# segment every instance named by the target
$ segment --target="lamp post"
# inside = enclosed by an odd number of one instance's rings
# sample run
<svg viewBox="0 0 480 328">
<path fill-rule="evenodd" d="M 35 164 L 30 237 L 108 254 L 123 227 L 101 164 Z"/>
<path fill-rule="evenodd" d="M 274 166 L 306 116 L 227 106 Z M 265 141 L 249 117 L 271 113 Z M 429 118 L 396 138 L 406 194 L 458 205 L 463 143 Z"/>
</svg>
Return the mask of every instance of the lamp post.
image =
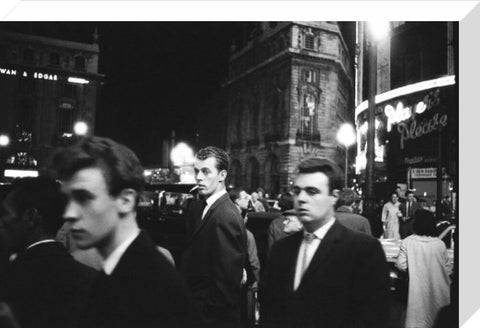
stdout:
<svg viewBox="0 0 480 328">
<path fill-rule="evenodd" d="M 337 139 L 345 148 L 345 187 L 347 187 L 348 181 L 348 148 L 355 143 L 356 139 L 356 135 L 353 126 L 349 123 L 343 123 L 337 132 Z"/>
<path fill-rule="evenodd" d="M 366 188 L 365 209 L 369 216 L 374 214 L 375 199 L 374 180 L 375 174 L 375 115 L 376 103 L 375 99 L 377 94 L 377 42 L 386 37 L 389 29 L 389 22 L 369 22 L 368 25 L 369 34 L 368 43 L 368 65 L 369 75 L 368 84 L 369 88 L 368 105 L 368 121 L 366 159 Z"/>
<path fill-rule="evenodd" d="M 0 172 L 1 176 L 0 177 L 0 181 L 3 181 L 5 168 L 5 159 L 3 155 L 3 149 L 9 146 L 10 142 L 10 139 L 8 135 L 4 134 L 0 134 Z"/>
</svg>

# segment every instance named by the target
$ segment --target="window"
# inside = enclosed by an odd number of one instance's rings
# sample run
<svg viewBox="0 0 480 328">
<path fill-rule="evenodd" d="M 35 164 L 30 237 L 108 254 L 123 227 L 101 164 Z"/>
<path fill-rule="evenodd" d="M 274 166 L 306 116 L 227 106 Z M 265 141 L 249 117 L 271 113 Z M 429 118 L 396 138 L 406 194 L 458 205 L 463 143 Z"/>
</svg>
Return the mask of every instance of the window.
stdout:
<svg viewBox="0 0 480 328">
<path fill-rule="evenodd" d="M 85 70 L 85 57 L 81 56 L 76 56 L 74 66 L 76 70 Z"/>
<path fill-rule="evenodd" d="M 23 62 L 28 64 L 32 64 L 34 61 L 34 53 L 32 49 L 28 48 L 24 50 L 23 55 Z"/>
<path fill-rule="evenodd" d="M 60 64 L 60 55 L 57 53 L 52 53 L 50 54 L 49 63 L 52 65 L 59 66 Z"/>
<path fill-rule="evenodd" d="M 315 38 L 313 34 L 306 34 L 305 37 L 305 48 L 308 49 L 314 50 Z"/>
<path fill-rule="evenodd" d="M 302 73 L 302 81 L 310 83 L 316 83 L 317 79 L 317 72 L 314 70 L 305 69 Z"/>
</svg>

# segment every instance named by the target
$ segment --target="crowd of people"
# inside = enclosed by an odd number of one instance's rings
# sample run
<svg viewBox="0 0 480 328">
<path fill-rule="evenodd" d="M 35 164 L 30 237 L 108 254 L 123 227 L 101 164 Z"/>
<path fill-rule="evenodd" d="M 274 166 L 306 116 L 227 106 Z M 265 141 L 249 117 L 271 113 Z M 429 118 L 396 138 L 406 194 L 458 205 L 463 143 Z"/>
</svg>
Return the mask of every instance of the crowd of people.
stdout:
<svg viewBox="0 0 480 328">
<path fill-rule="evenodd" d="M 136 155 L 127 147 L 107 138 L 87 137 L 55 153 L 44 176 L 18 179 L 2 205 L 5 212 L 0 219 L 2 243 L 0 278 L 0 326 L 7 327 L 248 327 L 258 323 L 263 327 L 387 327 L 390 299 L 389 266 L 379 240 L 374 237 L 369 219 L 362 216 L 358 197 L 353 190 L 343 187 L 342 173 L 336 164 L 324 158 L 309 158 L 300 163 L 291 191 L 283 191 L 272 203 L 263 189 L 259 188 L 249 194 L 241 188 L 227 189 L 229 155 L 223 150 L 214 146 L 200 149 L 195 156 L 196 197 L 186 207 L 186 240 L 180 263 L 175 263 L 168 250 L 156 245 L 137 223 L 137 208 L 144 184 L 143 169 Z M 397 194 L 393 193 L 391 199 L 382 209 L 382 221 L 385 225 L 385 238 L 403 238 L 396 267 L 409 272 L 410 282 L 405 327 L 433 327 L 438 312 L 449 304 L 449 275 L 444 266 L 446 248 L 432 232 L 432 213 L 408 203 L 400 204 Z M 247 228 L 248 217 L 261 212 L 275 212 L 267 231 L 268 246 L 267 259 L 262 269 L 254 235 Z M 427 279 L 429 288 L 422 289 Z"/>
</svg>

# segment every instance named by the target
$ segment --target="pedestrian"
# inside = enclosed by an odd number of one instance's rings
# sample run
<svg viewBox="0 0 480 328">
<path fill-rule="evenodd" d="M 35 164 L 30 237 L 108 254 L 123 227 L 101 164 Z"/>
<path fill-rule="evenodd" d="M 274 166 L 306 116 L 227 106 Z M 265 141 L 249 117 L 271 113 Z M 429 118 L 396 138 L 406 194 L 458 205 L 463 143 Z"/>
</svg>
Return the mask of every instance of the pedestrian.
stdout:
<svg viewBox="0 0 480 328">
<path fill-rule="evenodd" d="M 398 199 L 398 193 L 393 191 L 390 195 L 390 201 L 384 204 L 382 211 L 382 218 L 384 234 L 384 238 L 389 239 L 400 240 L 399 225 L 399 220 L 402 216 L 400 209 L 400 203 Z"/>
<path fill-rule="evenodd" d="M 336 191 L 340 190 L 343 180 L 339 167 L 328 159 L 312 158 L 300 163 L 293 187 L 295 209 L 303 226 L 303 230 L 280 240 L 273 245 L 269 258 L 263 291 L 263 298 L 261 319 L 264 327 L 355 327 L 384 328 L 387 323 L 389 306 L 388 301 L 389 281 L 388 268 L 384 252 L 378 240 L 366 234 L 353 231 L 343 226 L 334 217 L 334 207 L 336 200 Z"/>
<path fill-rule="evenodd" d="M 440 310 L 444 307 L 450 305 L 450 269 L 448 266 L 448 253 L 445 245 L 436 235 L 436 228 L 435 219 L 432 213 L 427 210 L 421 209 L 416 211 L 416 217 L 413 223 L 413 228 L 414 234 L 401 241 L 400 252 L 396 264 L 399 269 L 403 271 L 408 271 L 408 297 L 406 313 L 405 328 L 418 328 L 416 327 L 428 328 L 433 327 L 436 318 Z"/>
<path fill-rule="evenodd" d="M 94 283 L 89 296 L 83 327 L 190 327 L 191 306 L 186 285 L 170 263 L 159 251 L 146 232 L 140 231 L 136 219 L 137 203 L 144 184 L 143 169 L 136 155 L 127 147 L 107 138 L 95 137 L 86 137 L 71 146 L 57 150 L 53 158 L 50 170 L 62 183 L 62 190 L 68 200 L 64 214 L 65 219 L 71 226 L 71 236 L 79 249 L 96 248 L 102 258 L 102 271 L 99 277 Z"/>
<path fill-rule="evenodd" d="M 247 253 L 245 224 L 238 210 L 228 196 L 225 185 L 229 163 L 229 156 L 225 151 L 219 148 L 210 146 L 199 150 L 195 156 L 194 167 L 198 193 L 201 199 L 192 203 L 187 212 L 187 244 L 183 254 L 181 268 L 200 314 L 200 323 L 207 327 L 237 327 L 240 322 L 240 310 L 241 282 Z"/>
<path fill-rule="evenodd" d="M 421 208 L 420 204 L 416 200 L 413 190 L 408 190 L 406 194 L 407 198 L 405 202 L 400 204 L 400 210 L 403 216 L 399 220 L 400 224 L 399 229 L 401 240 L 407 237 L 413 233 L 412 227 L 412 223 L 414 220 L 416 211 Z"/>
<path fill-rule="evenodd" d="M 270 205 L 268 204 L 267 197 L 268 195 L 263 188 L 260 187 L 256 189 L 259 199 L 259 200 L 262 204 L 266 212 L 269 212 L 270 208 Z"/>
<path fill-rule="evenodd" d="M 274 218 L 269 225 L 267 232 L 267 238 L 268 250 L 267 254 L 270 252 L 271 248 L 275 242 L 289 235 L 284 230 L 286 217 L 283 213 L 293 209 L 293 196 L 289 193 L 284 193 L 278 201 L 278 210 L 280 211 L 277 217 Z"/>
<path fill-rule="evenodd" d="M 7 212 L 1 219 L 10 241 L 10 250 L 18 254 L 8 266 L 8 273 L 6 278 L 0 282 L 3 286 L 0 291 L 0 297 L 9 304 L 21 327 L 27 328 L 40 327 L 80 327 L 80 319 L 84 312 L 84 306 L 87 299 L 87 293 L 95 276 L 98 272 L 74 260 L 62 244 L 55 240 L 55 235 L 64 222 L 62 216 L 66 203 L 65 198 L 60 191 L 60 185 L 52 179 L 45 177 L 28 177 L 13 181 L 13 190 L 7 195 L 3 205 Z"/>
<path fill-rule="evenodd" d="M 342 205 L 337 208 L 335 214 L 336 219 L 343 225 L 351 230 L 365 233 L 371 236 L 372 234 L 369 221 L 364 217 L 360 215 L 353 212 L 356 196 L 356 192 L 350 189 L 346 188 L 339 193 L 338 200 Z"/>
<path fill-rule="evenodd" d="M 265 208 L 261 202 L 260 202 L 258 193 L 257 192 L 253 192 L 251 195 L 251 199 L 253 207 L 256 213 L 257 212 L 264 212 L 266 211 Z"/>
</svg>

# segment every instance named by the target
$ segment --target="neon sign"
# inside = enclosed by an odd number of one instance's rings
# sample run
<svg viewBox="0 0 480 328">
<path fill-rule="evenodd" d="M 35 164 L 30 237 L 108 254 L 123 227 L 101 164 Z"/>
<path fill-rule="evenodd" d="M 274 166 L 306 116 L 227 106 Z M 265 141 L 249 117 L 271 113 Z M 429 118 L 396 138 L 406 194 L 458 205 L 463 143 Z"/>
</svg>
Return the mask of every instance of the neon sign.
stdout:
<svg viewBox="0 0 480 328">
<path fill-rule="evenodd" d="M 429 120 L 427 120 L 417 125 L 417 120 L 414 120 L 409 123 L 400 123 L 397 128 L 400 135 L 400 148 L 404 150 L 404 145 L 405 141 L 409 140 L 413 140 L 427 134 L 429 134 L 437 130 L 446 126 L 448 118 L 446 114 L 441 116 L 437 113 Z"/>
<path fill-rule="evenodd" d="M 31 73 L 26 71 L 20 71 L 23 73 L 19 74 L 18 75 L 22 76 L 23 77 L 29 77 L 29 76 L 35 79 L 45 80 L 56 81 L 58 80 L 58 76 L 56 74 L 52 74 L 41 72 L 35 72 Z M 16 70 L 17 69 L 12 69 L 0 67 L 0 75 L 2 75 L 17 76 L 17 73 L 21 72 Z"/>
</svg>

